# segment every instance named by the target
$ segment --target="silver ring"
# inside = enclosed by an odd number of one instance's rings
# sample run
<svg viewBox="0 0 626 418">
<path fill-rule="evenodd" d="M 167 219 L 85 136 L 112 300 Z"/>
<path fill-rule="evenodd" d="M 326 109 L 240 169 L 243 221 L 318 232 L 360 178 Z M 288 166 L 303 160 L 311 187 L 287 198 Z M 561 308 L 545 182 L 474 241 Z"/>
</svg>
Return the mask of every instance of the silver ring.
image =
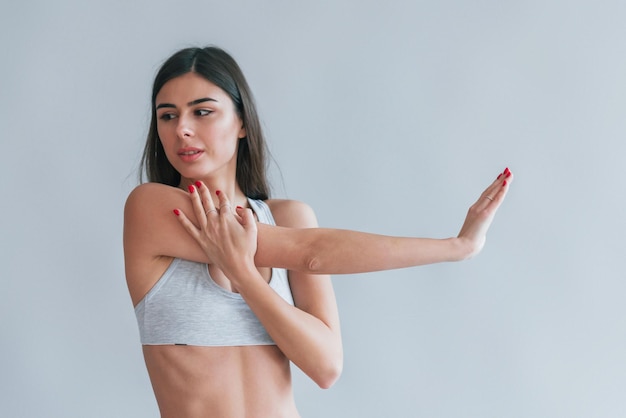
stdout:
<svg viewBox="0 0 626 418">
<path fill-rule="evenodd" d="M 207 211 L 206 210 L 205 215 L 208 216 L 208 214 L 212 212 L 216 212 L 216 213 L 218 212 L 217 209 L 211 209 Z"/>
<path fill-rule="evenodd" d="M 489 196 L 485 196 L 485 198 L 490 200 L 491 201 L 495 200 L 493 198 Z"/>
<path fill-rule="evenodd" d="M 225 208 L 228 208 L 229 210 L 233 210 L 232 209 L 230 204 L 226 204 L 219 207 L 220 211 Z"/>
</svg>

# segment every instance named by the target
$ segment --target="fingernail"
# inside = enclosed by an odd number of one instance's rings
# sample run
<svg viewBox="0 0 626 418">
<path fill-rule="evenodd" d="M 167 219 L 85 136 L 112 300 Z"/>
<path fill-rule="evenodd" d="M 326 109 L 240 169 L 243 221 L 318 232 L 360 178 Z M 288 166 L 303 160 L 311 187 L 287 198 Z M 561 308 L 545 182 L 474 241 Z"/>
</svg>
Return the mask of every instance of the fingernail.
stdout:
<svg viewBox="0 0 626 418">
<path fill-rule="evenodd" d="M 510 171 L 508 167 L 506 167 L 504 171 L 505 176 L 506 175 L 510 173 Z"/>
<path fill-rule="evenodd" d="M 502 175 L 502 173 L 500 173 L 497 178 L 498 179 L 500 179 Z"/>
<path fill-rule="evenodd" d="M 506 174 L 506 178 L 509 178 L 511 176 L 511 172 L 510 171 Z"/>
<path fill-rule="evenodd" d="M 180 211 L 178 209 L 174 209 L 173 211 L 176 216 L 180 216 Z"/>
<path fill-rule="evenodd" d="M 221 192 L 222 191 L 216 190 L 216 195 L 219 196 Z"/>
<path fill-rule="evenodd" d="M 507 185 L 507 181 L 505 179 L 503 182 L 503 186 L 506 186 Z"/>
<path fill-rule="evenodd" d="M 196 181 L 195 183 L 196 187 L 200 188 L 201 187 L 201 183 L 200 181 Z"/>
<path fill-rule="evenodd" d="M 189 185 L 188 188 L 189 192 L 192 193 L 193 193 L 195 189 L 193 185 Z"/>
<path fill-rule="evenodd" d="M 236 206 L 237 209 L 242 209 L 242 206 L 238 206 L 240 205 Z"/>
</svg>

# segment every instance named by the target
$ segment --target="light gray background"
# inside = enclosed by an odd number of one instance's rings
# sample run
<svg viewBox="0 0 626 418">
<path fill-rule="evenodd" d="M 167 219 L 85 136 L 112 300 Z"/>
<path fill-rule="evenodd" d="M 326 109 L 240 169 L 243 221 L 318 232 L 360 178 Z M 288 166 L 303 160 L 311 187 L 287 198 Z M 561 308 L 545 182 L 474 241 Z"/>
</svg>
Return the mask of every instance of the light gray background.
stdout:
<svg viewBox="0 0 626 418">
<path fill-rule="evenodd" d="M 150 85 L 160 63 L 175 50 L 192 45 L 216 44 L 229 50 L 240 63 L 254 90 L 280 174 L 274 165 L 275 195 L 307 201 L 316 209 L 321 225 L 390 234 L 443 237 L 456 235 L 468 206 L 507 164 L 518 175 L 493 227 L 484 253 L 470 262 L 335 278 L 345 343 L 345 370 L 338 384 L 324 392 L 295 371 L 295 391 L 302 417 L 626 417 L 626 317 L 623 263 L 626 203 L 623 171 L 626 131 L 626 4 L 622 1 L 323 1 L 319 2 L 259 1 L 53 1 L 3 1 L 0 17 L 0 135 L 2 139 L 0 293 L 0 415 L 10 417 L 155 417 L 158 413 L 142 358 L 134 315 L 124 282 L 121 240 L 123 203 L 136 182 L 136 169 L 148 124 Z"/>
</svg>

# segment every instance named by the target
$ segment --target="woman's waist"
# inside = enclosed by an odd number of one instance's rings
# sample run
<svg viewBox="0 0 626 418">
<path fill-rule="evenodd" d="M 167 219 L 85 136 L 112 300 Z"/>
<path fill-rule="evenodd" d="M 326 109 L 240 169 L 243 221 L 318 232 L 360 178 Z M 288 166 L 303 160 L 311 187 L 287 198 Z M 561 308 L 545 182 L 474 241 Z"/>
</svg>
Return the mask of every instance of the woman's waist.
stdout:
<svg viewBox="0 0 626 418">
<path fill-rule="evenodd" d="M 276 346 L 205 347 L 195 346 L 160 346 L 143 346 L 144 355 L 156 397 L 163 416 L 168 416 L 167 411 L 176 411 L 180 417 L 183 410 L 188 410 L 187 416 L 196 416 L 193 411 L 198 412 L 198 416 L 206 416 L 207 411 L 223 411 L 219 416 L 242 417 L 253 411 L 260 412 L 267 407 L 267 416 L 298 417 L 293 398 L 289 361 Z"/>
</svg>

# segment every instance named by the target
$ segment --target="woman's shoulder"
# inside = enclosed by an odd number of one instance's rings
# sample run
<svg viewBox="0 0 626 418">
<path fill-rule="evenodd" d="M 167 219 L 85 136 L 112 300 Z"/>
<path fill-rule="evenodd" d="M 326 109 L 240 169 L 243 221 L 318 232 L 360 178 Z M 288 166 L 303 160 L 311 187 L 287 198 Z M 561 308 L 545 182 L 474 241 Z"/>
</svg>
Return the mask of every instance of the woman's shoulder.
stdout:
<svg viewBox="0 0 626 418">
<path fill-rule="evenodd" d="M 206 255 L 191 236 L 181 226 L 179 221 L 172 211 L 177 208 L 187 214 L 193 222 L 195 219 L 188 195 L 181 190 L 170 186 L 154 183 L 146 183 L 138 186 L 129 194 L 124 210 L 124 225 L 123 238 L 127 281 L 133 302 L 137 303 L 147 292 L 161 276 L 173 258 L 182 258 L 193 261 L 204 263 L 208 262 Z"/>
<path fill-rule="evenodd" d="M 158 183 L 144 183 L 135 187 L 130 193 L 125 204 L 124 211 L 127 216 L 136 213 L 144 217 L 150 213 L 161 212 L 163 207 L 172 208 L 179 206 L 182 202 L 186 202 L 185 193 L 180 189 L 170 186 Z"/>
<path fill-rule="evenodd" d="M 270 199 L 265 201 L 271 211 L 278 226 L 282 226 L 296 228 L 300 228 L 317 227 L 317 220 L 313 209 L 307 204 L 301 201 L 284 199 Z"/>
<path fill-rule="evenodd" d="M 145 200 L 151 200 L 157 198 L 161 198 L 169 196 L 174 196 L 183 191 L 179 189 L 168 185 L 158 183 L 151 182 L 147 183 L 143 183 L 135 187 L 130 193 L 125 204 L 132 204 L 144 201 Z"/>
<path fill-rule="evenodd" d="M 177 222 L 171 219 L 173 209 L 178 208 L 187 212 L 185 213 L 191 214 L 190 203 L 188 198 L 182 190 L 171 186 L 157 183 L 143 183 L 132 190 L 127 199 L 124 208 L 124 225 L 125 233 L 133 236 L 137 235 L 142 237 L 148 231 L 153 234 L 161 230 L 166 231 L 176 227 Z M 154 227 L 158 224 L 158 228 Z"/>
</svg>

